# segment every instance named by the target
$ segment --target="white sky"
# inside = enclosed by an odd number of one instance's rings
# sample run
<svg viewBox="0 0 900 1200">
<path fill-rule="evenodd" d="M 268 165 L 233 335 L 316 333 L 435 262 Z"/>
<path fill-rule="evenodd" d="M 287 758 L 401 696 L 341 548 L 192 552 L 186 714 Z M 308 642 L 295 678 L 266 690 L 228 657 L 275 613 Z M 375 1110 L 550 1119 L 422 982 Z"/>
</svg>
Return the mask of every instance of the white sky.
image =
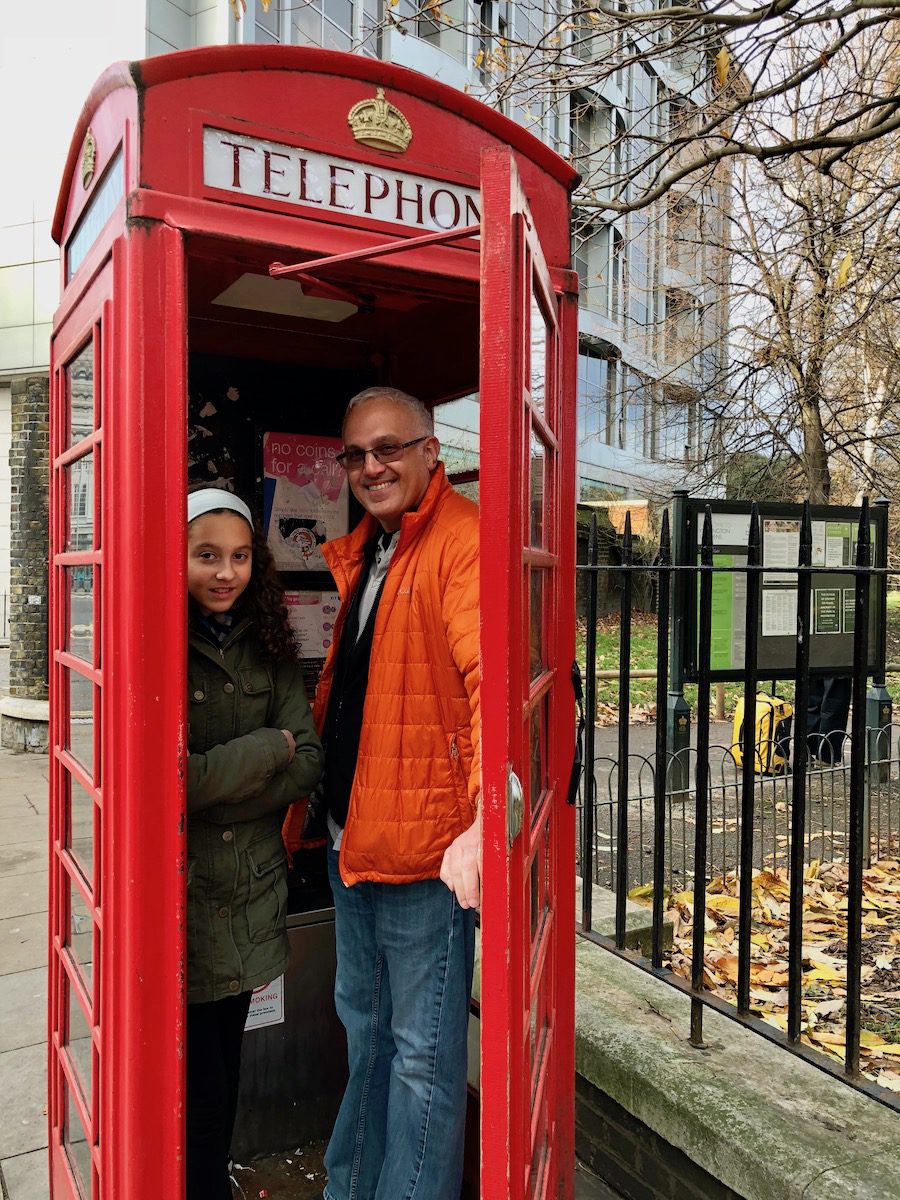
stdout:
<svg viewBox="0 0 900 1200">
<path fill-rule="evenodd" d="M 0 0 L 2 19 L 0 38 L 0 129 L 5 167 L 0 184 L 0 226 L 51 217 L 76 119 L 93 83 L 107 65 L 119 59 L 141 57 L 144 49 L 144 3 L 137 0 Z"/>
</svg>

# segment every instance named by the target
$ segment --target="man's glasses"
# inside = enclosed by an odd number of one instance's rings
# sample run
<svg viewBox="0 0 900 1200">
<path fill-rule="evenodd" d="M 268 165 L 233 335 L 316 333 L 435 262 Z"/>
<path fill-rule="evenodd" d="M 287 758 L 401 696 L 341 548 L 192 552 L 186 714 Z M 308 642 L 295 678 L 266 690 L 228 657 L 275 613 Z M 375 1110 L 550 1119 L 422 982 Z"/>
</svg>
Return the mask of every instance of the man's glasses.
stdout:
<svg viewBox="0 0 900 1200">
<path fill-rule="evenodd" d="M 364 465 L 367 455 L 371 454 L 379 464 L 387 464 L 401 458 L 407 449 L 426 440 L 429 435 L 424 435 L 403 443 L 385 443 L 366 449 L 354 447 L 347 448 L 336 456 L 335 460 L 347 470 L 359 468 Z"/>
</svg>

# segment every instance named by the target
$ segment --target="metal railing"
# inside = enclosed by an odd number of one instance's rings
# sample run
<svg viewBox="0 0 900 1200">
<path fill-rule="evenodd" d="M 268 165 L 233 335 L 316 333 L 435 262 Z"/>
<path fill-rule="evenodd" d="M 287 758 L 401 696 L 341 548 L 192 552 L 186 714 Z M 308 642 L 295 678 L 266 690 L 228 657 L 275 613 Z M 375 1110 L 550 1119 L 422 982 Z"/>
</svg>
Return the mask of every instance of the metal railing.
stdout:
<svg viewBox="0 0 900 1200">
<path fill-rule="evenodd" d="M 5 643 L 10 641 L 10 596 L 8 592 L 0 592 L 0 643 Z"/>
<path fill-rule="evenodd" d="M 849 761 L 827 762 L 812 753 L 806 770 L 805 863 L 840 861 L 846 856 L 849 833 Z M 739 747 L 729 741 L 709 744 L 708 840 L 706 870 L 708 880 L 737 870 L 740 863 L 740 827 L 741 775 Z M 869 858 L 878 859 L 896 851 L 900 824 L 900 724 L 877 733 L 884 756 L 870 760 L 866 774 L 867 826 L 869 833 Z M 696 775 L 695 749 L 665 756 L 665 887 L 672 892 L 680 890 L 692 876 L 692 839 L 694 794 L 675 787 L 675 780 Z M 771 775 L 756 774 L 754 808 L 755 815 L 752 868 L 789 871 L 793 774 Z M 639 753 L 631 747 L 627 767 L 628 836 L 632 851 L 628 856 L 628 889 L 645 886 L 650 880 L 657 762 L 654 749 Z M 614 890 L 616 886 L 616 849 L 619 764 L 613 752 L 594 754 L 593 883 Z M 583 788 L 579 791 L 577 861 L 582 863 Z M 793 736 L 787 749 L 789 759 L 793 752 Z M 639 731 L 649 738 L 651 726 Z M 832 736 L 846 736 L 842 731 L 834 730 Z M 876 731 L 867 730 L 867 742 Z"/>
<path fill-rule="evenodd" d="M 690 1042 L 702 1047 L 704 1009 L 712 1008 L 886 1104 L 900 1108 L 900 1096 L 865 1078 L 860 1069 L 864 873 L 872 851 L 895 847 L 900 811 L 900 754 L 885 689 L 885 641 L 881 637 L 869 699 L 886 719 L 867 723 L 870 615 L 885 622 L 887 567 L 870 565 L 870 514 L 863 501 L 852 564 L 839 567 L 851 584 L 852 618 L 844 617 L 853 652 L 849 732 L 842 750 L 848 761 L 811 761 L 825 743 L 809 732 L 811 609 L 813 578 L 836 570 L 812 564 L 812 529 L 808 504 L 803 506 L 797 567 L 778 565 L 778 572 L 790 575 L 797 594 L 792 738 L 782 749 L 781 775 L 763 776 L 766 748 L 758 744 L 754 720 L 744 720 L 738 745 L 713 746 L 710 739 L 712 599 L 715 577 L 741 575 L 746 601 L 742 681 L 745 712 L 756 714 L 760 675 L 758 656 L 763 568 L 760 519 L 753 506 L 746 558 L 739 564 L 714 564 L 712 517 L 707 507 L 695 558 L 674 563 L 667 513 L 664 517 L 659 558 L 652 567 L 633 564 L 630 521 L 626 518 L 621 564 L 598 565 L 593 529 L 587 563 L 577 569 L 587 574 L 586 725 L 578 844 L 581 878 L 610 883 L 616 894 L 614 935 L 605 937 L 592 928 L 592 887 L 582 887 L 581 934 L 686 992 L 691 999 Z M 840 1065 L 802 1040 L 806 1028 L 803 1004 L 805 871 L 811 859 L 829 857 L 846 862 L 845 976 L 844 1061 Z M 784 1031 L 754 1015 L 751 986 L 754 928 L 754 883 L 762 869 L 783 871 L 788 924 L 786 950 L 787 1017 Z M 633 579 L 650 570 L 657 576 L 656 724 L 651 743 L 633 752 L 630 716 Z M 614 750 L 597 754 L 597 582 L 600 572 L 616 571 L 620 587 L 618 711 Z M 731 872 L 735 886 L 736 1003 L 730 1003 L 704 985 L 708 887 L 713 873 Z M 696 743 L 673 748 L 670 687 L 670 633 L 689 588 L 696 597 L 696 623 L 690 631 L 696 658 Z M 663 946 L 667 888 L 692 894 L 690 980 L 675 974 Z M 626 915 L 630 889 L 648 881 L 652 929 L 650 957 L 626 949 Z M 677 627 L 671 653 L 678 655 Z"/>
</svg>

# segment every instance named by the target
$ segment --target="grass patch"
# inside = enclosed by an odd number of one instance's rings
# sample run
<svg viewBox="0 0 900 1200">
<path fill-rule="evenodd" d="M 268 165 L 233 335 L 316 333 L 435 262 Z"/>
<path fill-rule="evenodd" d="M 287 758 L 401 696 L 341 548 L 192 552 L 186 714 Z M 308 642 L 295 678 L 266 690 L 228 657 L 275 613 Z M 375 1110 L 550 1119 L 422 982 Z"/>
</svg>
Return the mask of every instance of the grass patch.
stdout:
<svg viewBox="0 0 900 1200">
<path fill-rule="evenodd" d="M 633 671 L 657 669 L 657 622 L 654 614 L 635 613 L 632 619 L 630 664 Z M 618 672 L 620 659 L 620 630 L 618 616 L 602 617 L 597 624 L 597 670 Z M 633 719 L 654 719 L 658 681 L 651 679 L 631 679 L 630 700 Z M 887 628 L 887 658 L 889 664 L 900 662 L 900 592 L 889 592 L 888 597 Z M 600 719 L 618 712 L 619 690 L 618 678 L 598 681 L 598 715 Z M 728 719 L 733 718 L 736 703 L 744 694 L 743 683 L 726 683 L 725 688 L 725 712 Z M 578 620 L 576 634 L 576 656 L 584 674 L 586 649 L 586 621 Z M 775 693 L 793 703 L 795 688 L 792 680 L 777 680 Z M 900 675 L 889 675 L 886 682 L 889 693 L 900 700 Z M 685 689 L 685 699 L 696 710 L 697 685 L 688 685 Z M 773 680 L 761 677 L 758 684 L 760 692 L 772 692 Z M 711 692 L 711 711 L 715 713 L 715 684 Z"/>
</svg>

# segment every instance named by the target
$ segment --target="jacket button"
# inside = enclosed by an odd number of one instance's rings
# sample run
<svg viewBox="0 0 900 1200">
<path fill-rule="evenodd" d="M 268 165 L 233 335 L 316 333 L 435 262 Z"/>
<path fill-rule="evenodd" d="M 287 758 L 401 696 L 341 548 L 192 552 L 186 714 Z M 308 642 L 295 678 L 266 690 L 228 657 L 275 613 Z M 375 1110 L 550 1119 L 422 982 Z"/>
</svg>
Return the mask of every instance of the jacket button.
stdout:
<svg viewBox="0 0 900 1200">
<path fill-rule="evenodd" d="M 228 906 L 223 906 L 218 909 L 218 916 L 223 919 L 228 917 L 230 910 Z"/>
<path fill-rule="evenodd" d="M 197 689 L 193 695 L 195 700 L 202 701 L 205 697 L 204 691 Z"/>
<path fill-rule="evenodd" d="M 239 981 L 235 980 L 231 980 L 228 985 L 228 990 L 232 993 L 236 993 L 240 990 L 240 986 Z"/>
<path fill-rule="evenodd" d="M 227 694 L 231 694 L 235 691 L 234 686 L 231 682 L 226 682 L 223 687 L 223 691 Z"/>
<path fill-rule="evenodd" d="M 222 837 L 225 842 L 231 842 L 233 839 L 233 830 L 228 829 L 223 832 Z"/>
</svg>

